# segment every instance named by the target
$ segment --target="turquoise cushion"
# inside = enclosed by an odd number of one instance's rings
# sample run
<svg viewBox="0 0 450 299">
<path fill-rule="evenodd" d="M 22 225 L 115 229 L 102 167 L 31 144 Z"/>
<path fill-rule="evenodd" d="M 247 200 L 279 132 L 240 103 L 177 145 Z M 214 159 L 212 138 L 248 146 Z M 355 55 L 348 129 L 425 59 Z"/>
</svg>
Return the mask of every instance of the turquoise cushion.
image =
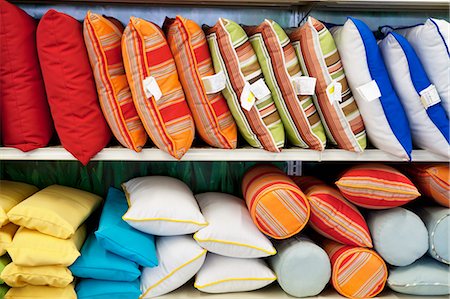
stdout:
<svg viewBox="0 0 450 299">
<path fill-rule="evenodd" d="M 449 266 L 433 259 L 427 256 L 426 256 L 407 266 L 403 267 L 391 268 L 387 282 L 388 286 L 393 290 L 400 293 L 415 295 L 446 295 L 450 294 L 450 270 Z"/>
<path fill-rule="evenodd" d="M 122 218 L 128 208 L 127 202 L 124 193 L 117 189 L 111 187 L 108 193 L 99 223 L 99 229 L 94 233 L 102 247 L 111 252 L 135 262 L 145 267 L 154 267 L 158 265 L 155 245 L 154 236 L 136 230 L 126 223 Z"/>
<path fill-rule="evenodd" d="M 130 282 L 109 281 L 105 280 L 83 279 L 77 284 L 76 289 L 78 299 L 137 299 L 141 294 L 140 288 L 139 281 L 137 280 Z"/>
<path fill-rule="evenodd" d="M 140 272 L 136 263 L 114 254 L 107 251 L 100 245 L 93 234 L 91 234 L 81 249 L 81 255 L 70 268 L 74 276 L 85 278 L 90 278 L 103 280 L 124 281 L 134 281 L 140 276 Z"/>
</svg>

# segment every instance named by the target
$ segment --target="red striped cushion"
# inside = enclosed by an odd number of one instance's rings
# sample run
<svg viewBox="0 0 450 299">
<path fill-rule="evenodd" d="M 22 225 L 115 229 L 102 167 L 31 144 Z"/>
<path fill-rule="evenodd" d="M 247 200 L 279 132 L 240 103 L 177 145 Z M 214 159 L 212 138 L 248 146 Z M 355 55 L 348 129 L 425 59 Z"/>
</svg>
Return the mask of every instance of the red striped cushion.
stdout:
<svg viewBox="0 0 450 299">
<path fill-rule="evenodd" d="M 403 205 L 417 198 L 420 194 L 412 182 L 404 175 L 395 169 L 389 166 L 380 164 L 365 164 L 352 167 L 346 171 L 336 183 L 337 186 L 346 199 L 354 204 L 365 208 L 374 209 L 383 209 L 395 207 Z"/>
</svg>

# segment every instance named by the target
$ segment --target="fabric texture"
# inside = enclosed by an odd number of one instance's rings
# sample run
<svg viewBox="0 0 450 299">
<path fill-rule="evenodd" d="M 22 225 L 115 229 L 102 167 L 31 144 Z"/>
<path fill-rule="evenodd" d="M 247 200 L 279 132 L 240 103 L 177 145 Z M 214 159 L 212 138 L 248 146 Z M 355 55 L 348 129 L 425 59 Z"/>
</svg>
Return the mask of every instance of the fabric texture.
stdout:
<svg viewBox="0 0 450 299">
<path fill-rule="evenodd" d="M 77 284 L 76 288 L 77 298 L 80 299 L 124 299 L 122 298 L 131 299 L 138 299 L 141 294 L 139 287 L 139 279 L 132 282 L 116 281 L 101 280 L 87 279 L 83 279 Z"/>
<path fill-rule="evenodd" d="M 69 286 L 63 288 L 59 288 L 46 286 L 35 286 L 29 285 L 24 287 L 18 288 L 11 288 L 7 293 L 3 299 L 18 299 L 16 298 L 25 299 L 33 299 L 40 298 L 47 299 L 51 298 L 66 299 L 78 299 L 74 289 L 74 285 L 70 284 Z"/>
<path fill-rule="evenodd" d="M 5 180 L 0 180 L 0 191 L 1 189 L 0 198 L 0 228 L 4 225 L 6 225 L 9 221 L 7 214 L 11 209 L 22 201 L 30 196 L 39 190 L 38 188 L 32 185 L 24 183 Z"/>
<path fill-rule="evenodd" d="M 122 51 L 125 70 L 132 94 L 135 107 L 146 130 L 154 144 L 160 149 L 179 159 L 184 155 L 191 146 L 195 132 L 194 122 L 187 104 L 181 84 L 178 79 L 176 65 L 162 30 L 155 24 L 132 16 L 122 36 Z M 144 80 L 152 76 L 161 91 L 161 97 L 157 100 L 154 94 L 147 96 Z"/>
<path fill-rule="evenodd" d="M 216 24 L 212 27 L 204 26 L 204 30 L 206 34 L 213 62 L 214 68 L 216 73 L 223 72 L 226 78 L 226 87 L 222 92 L 227 101 L 230 110 L 243 137 L 252 147 L 261 148 L 274 152 L 279 152 L 285 143 L 285 134 L 283 125 L 271 94 L 263 96 L 255 102 L 248 111 L 241 106 L 241 98 L 246 84 L 252 84 L 261 79 L 264 80 L 261 68 L 259 64 L 255 53 L 244 30 L 236 23 L 228 19 L 220 18 Z"/>
<path fill-rule="evenodd" d="M 253 221 L 263 233 L 276 239 L 284 239 L 296 234 L 304 228 L 310 216 L 310 206 L 306 197 L 294 182 L 277 167 L 270 165 L 257 165 L 249 170 L 244 176 L 242 184 L 243 195 Z"/>
<path fill-rule="evenodd" d="M 40 20 L 36 34 L 37 46 L 40 64 L 53 120 L 62 146 L 71 153 L 84 165 L 108 144 L 111 138 L 111 133 L 102 113 L 99 104 L 93 76 L 83 38 L 82 25 L 77 20 L 66 14 L 51 9 Z"/>
<path fill-rule="evenodd" d="M 11 243 L 15 234 L 19 227 L 12 223 L 8 223 L 8 224 L 2 227 L 1 226 L 0 235 L 0 256 L 4 255 L 6 253 L 6 249 Z"/>
<path fill-rule="evenodd" d="M 84 38 L 98 93 L 101 108 L 104 116 L 112 132 L 116 138 L 122 145 L 135 151 L 140 152 L 144 146 L 147 140 L 147 135 L 135 108 L 123 65 L 121 42 L 124 26 L 117 20 L 88 11 L 84 21 L 83 32 Z"/>
<path fill-rule="evenodd" d="M 6 267 L 7 265 L 11 263 L 11 260 L 9 256 L 7 255 L 4 255 L 0 256 L 0 285 L 4 284 L 5 283 L 1 275 Z"/>
<path fill-rule="evenodd" d="M 70 271 L 66 267 L 58 266 L 36 266 L 34 267 L 20 266 L 10 262 L 0 273 L 1 273 L 0 277 L 11 287 L 23 287 L 30 285 L 60 287 L 62 288 L 68 286 L 74 279 Z"/>
<path fill-rule="evenodd" d="M 205 35 L 200 26 L 191 20 L 178 16 L 174 19 L 166 18 L 163 28 L 167 36 L 167 40 L 172 52 L 177 67 L 179 78 L 185 92 L 186 99 L 193 116 L 196 126 L 197 131 L 202 139 L 210 145 L 219 148 L 231 149 L 236 148 L 237 138 L 237 128 L 225 99 L 220 91 L 215 93 L 208 94 L 205 86 L 202 81 L 203 77 L 215 75 L 211 57 Z"/>
<path fill-rule="evenodd" d="M 285 128 L 287 137 L 291 144 L 304 148 L 310 148 L 316 150 L 324 150 L 326 142 L 326 138 L 323 126 L 315 106 L 311 95 L 297 95 L 292 79 L 303 75 L 300 66 L 297 56 L 289 38 L 284 31 L 276 22 L 267 19 L 258 26 L 246 26 L 244 29 L 249 37 L 250 42 L 256 54 L 266 82 L 272 94 L 272 96 Z"/>
<path fill-rule="evenodd" d="M 308 17 L 307 22 L 299 28 L 292 31 L 289 35 L 292 42 L 297 42 L 300 48 L 297 52 L 302 54 L 307 69 L 310 76 L 317 78 L 316 87 L 316 93 L 318 101 L 317 107 L 328 137 L 331 143 L 336 144 L 343 149 L 356 152 L 363 152 L 366 146 L 366 135 L 363 121 L 346 79 L 345 74 L 336 45 L 331 34 L 323 24 L 312 17 Z M 327 94 L 327 90 L 333 82 L 339 82 L 342 86 L 341 96 L 337 102 L 330 99 Z"/>
<path fill-rule="evenodd" d="M 17 148 L 23 151 L 27 151 L 46 146 L 52 136 L 53 126 L 38 58 L 36 42 L 36 35 L 37 21 L 16 6 L 6 1 L 0 1 L 0 55 L 1 59 L 0 70 L 0 100 L 1 136 L 3 145 Z"/>
</svg>

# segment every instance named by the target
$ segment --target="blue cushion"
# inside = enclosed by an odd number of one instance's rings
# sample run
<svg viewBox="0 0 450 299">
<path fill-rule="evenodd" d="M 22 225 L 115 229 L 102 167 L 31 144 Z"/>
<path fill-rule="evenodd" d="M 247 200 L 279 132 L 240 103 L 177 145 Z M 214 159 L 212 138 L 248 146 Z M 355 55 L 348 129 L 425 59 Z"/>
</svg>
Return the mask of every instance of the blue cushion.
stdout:
<svg viewBox="0 0 450 299">
<path fill-rule="evenodd" d="M 83 279 L 77 284 L 76 289 L 78 299 L 137 299 L 141 294 L 140 288 L 139 281 L 137 280 L 130 282 L 109 281 L 105 280 Z"/>
<path fill-rule="evenodd" d="M 128 208 L 127 201 L 124 193 L 117 189 L 111 187 L 108 193 L 99 223 L 99 229 L 94 233 L 102 247 L 111 252 L 135 262 L 140 265 L 147 267 L 154 267 L 158 265 L 154 236 L 138 231 L 133 228 L 122 219 Z"/>
<path fill-rule="evenodd" d="M 140 272 L 136 263 L 114 254 L 107 251 L 100 245 L 93 234 L 91 234 L 84 244 L 81 250 L 81 255 L 70 268 L 74 276 L 85 278 L 89 278 L 105 280 L 124 281 L 134 281 L 140 276 Z"/>
</svg>

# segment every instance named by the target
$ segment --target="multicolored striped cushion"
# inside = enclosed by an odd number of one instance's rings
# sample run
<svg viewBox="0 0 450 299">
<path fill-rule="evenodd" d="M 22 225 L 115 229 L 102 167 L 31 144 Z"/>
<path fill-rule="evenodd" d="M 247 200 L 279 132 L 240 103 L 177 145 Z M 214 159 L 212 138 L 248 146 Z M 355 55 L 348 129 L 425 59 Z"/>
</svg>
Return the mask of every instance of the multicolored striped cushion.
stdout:
<svg viewBox="0 0 450 299">
<path fill-rule="evenodd" d="M 340 148 L 356 152 L 361 152 L 365 149 L 367 141 L 364 125 L 356 103 L 350 90 L 347 82 L 341 60 L 332 36 L 328 30 L 322 23 L 311 17 L 309 17 L 306 23 L 298 29 L 294 29 L 289 35 L 297 52 L 299 59 L 303 59 L 309 75 L 313 77 L 317 78 L 316 87 L 316 92 L 318 100 L 317 108 L 322 119 L 328 137 L 333 144 L 337 144 Z M 341 101 L 332 103 L 327 94 L 326 90 L 334 80 L 342 84 L 342 94 Z"/>
<path fill-rule="evenodd" d="M 289 38 L 284 31 L 276 22 L 267 19 L 258 26 L 249 26 L 244 28 L 249 37 L 250 42 L 257 55 L 266 82 L 271 92 L 286 131 L 287 137 L 292 144 L 303 148 L 310 148 L 316 150 L 322 150 L 325 148 L 326 138 L 323 126 L 312 99 L 311 95 L 297 95 L 292 82 L 292 78 L 302 76 L 300 65 L 294 49 L 291 44 Z"/>
<path fill-rule="evenodd" d="M 240 98 L 246 83 L 253 83 L 263 78 L 263 75 L 255 53 L 244 30 L 236 23 L 227 19 L 220 18 L 214 27 L 204 26 L 216 73 L 223 71 L 227 80 L 226 87 L 222 92 L 227 101 L 228 105 L 242 135 L 247 142 L 253 147 L 262 148 L 274 152 L 279 152 L 281 147 L 283 147 L 285 142 L 285 135 L 283 125 L 271 95 L 255 102 L 249 111 L 242 108 Z"/>
<path fill-rule="evenodd" d="M 311 214 L 309 223 L 313 229 L 325 237 L 347 245 L 366 247 L 372 248 L 372 241 L 366 221 L 356 207 L 347 201 L 336 189 L 329 186 L 317 179 L 305 176 L 295 178 L 295 182 L 305 193 L 309 201 L 311 208 Z"/>
<path fill-rule="evenodd" d="M 310 206 L 305 196 L 295 183 L 279 169 L 271 165 L 258 165 L 249 170 L 244 176 L 242 185 L 243 193 L 245 199 L 251 215 L 254 222 L 263 233 L 277 239 L 284 239 L 296 234 L 302 230 L 308 221 L 310 213 Z"/>
<path fill-rule="evenodd" d="M 236 148 L 237 138 L 237 130 L 236 125 L 225 100 L 221 92 L 207 94 L 207 90 L 202 81 L 203 77 L 214 75 L 214 71 L 208 45 L 203 31 L 196 23 L 182 17 L 178 16 L 174 19 L 166 18 L 163 28 L 166 33 L 168 42 L 174 56 L 178 71 L 179 77 L 186 95 L 186 98 L 194 118 L 197 130 L 203 140 L 212 146 L 220 148 L 231 149 Z"/>
<path fill-rule="evenodd" d="M 178 78 L 176 66 L 168 44 L 162 31 L 156 24 L 131 16 L 130 21 L 123 34 L 122 41 L 122 49 L 124 64 L 128 81 L 132 92 L 134 104 L 148 134 L 157 147 L 167 152 L 179 160 L 191 146 L 195 132 L 194 122 L 184 96 L 182 88 Z M 147 98 L 144 88 L 143 80 L 151 76 L 155 79 L 163 95 L 158 101 L 152 96 Z"/>
<path fill-rule="evenodd" d="M 380 164 L 363 164 L 352 167 L 346 171 L 336 183 L 337 186 L 346 199 L 358 206 L 370 209 L 383 209 L 395 207 L 403 205 L 417 198 L 420 194 L 417 189 L 407 177 L 395 169 L 389 166 Z"/>
<path fill-rule="evenodd" d="M 349 246 L 339 244 L 330 240 L 323 241 L 323 248 L 327 253 L 331 261 L 332 267 L 332 282 L 333 286 L 340 294 L 349 298 L 370 298 L 375 296 L 383 290 L 387 279 L 388 271 L 384 261 L 375 251 L 365 248 Z"/>
<path fill-rule="evenodd" d="M 141 151 L 147 140 L 147 135 L 135 108 L 123 65 L 121 44 L 123 25 L 117 20 L 97 14 L 88 11 L 84 21 L 83 33 L 85 42 L 94 76 L 97 88 L 101 108 L 107 122 L 117 140 L 124 146 L 138 152 Z"/>
</svg>

